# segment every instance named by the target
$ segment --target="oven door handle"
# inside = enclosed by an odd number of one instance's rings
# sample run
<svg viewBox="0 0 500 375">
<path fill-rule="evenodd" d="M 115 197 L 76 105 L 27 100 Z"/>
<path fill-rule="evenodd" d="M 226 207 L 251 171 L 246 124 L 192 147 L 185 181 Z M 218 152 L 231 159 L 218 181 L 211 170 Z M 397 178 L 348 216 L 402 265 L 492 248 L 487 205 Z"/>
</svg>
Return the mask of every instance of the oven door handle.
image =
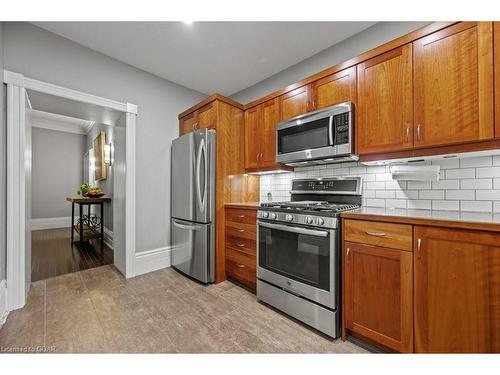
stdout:
<svg viewBox="0 0 500 375">
<path fill-rule="evenodd" d="M 294 233 L 309 235 L 319 237 L 327 237 L 330 233 L 327 231 L 315 230 L 298 227 L 283 225 L 279 224 L 275 224 L 264 222 L 259 221 L 258 224 L 260 226 L 272 229 L 276 229 Z"/>
</svg>

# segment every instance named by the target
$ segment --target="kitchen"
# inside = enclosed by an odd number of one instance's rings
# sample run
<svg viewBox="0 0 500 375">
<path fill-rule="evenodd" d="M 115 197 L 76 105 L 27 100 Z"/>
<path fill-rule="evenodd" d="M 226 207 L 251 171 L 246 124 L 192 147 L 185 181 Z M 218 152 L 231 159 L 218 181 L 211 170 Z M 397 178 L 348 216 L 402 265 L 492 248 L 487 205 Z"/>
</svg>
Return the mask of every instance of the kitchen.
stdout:
<svg viewBox="0 0 500 375">
<path fill-rule="evenodd" d="M 276 82 L 254 80 L 239 92 L 229 93 L 223 80 L 211 95 L 161 82 L 152 94 L 144 83 L 161 79 L 148 73 L 134 71 L 138 93 L 128 86 L 122 95 L 104 88 L 97 94 L 137 104 L 137 192 L 134 196 L 136 226 L 130 273 L 111 265 L 32 283 L 24 308 L 12 309 L 0 329 L 1 349 L 41 346 L 62 353 L 360 353 L 479 354 L 500 353 L 500 115 L 500 23 L 495 21 L 428 22 L 366 23 L 324 51 L 305 60 Z M 77 38 L 93 32 L 83 23 L 72 30 L 62 23 L 5 24 L 5 70 L 92 93 L 82 82 L 60 82 L 29 67 L 23 59 L 23 41 L 40 39 L 43 46 L 65 44 L 81 57 L 91 41 Z M 151 103 L 169 102 L 168 115 L 177 119 L 165 127 Z M 209 24 L 185 22 L 182 27 L 193 34 Z M 168 89 L 180 92 L 175 103 L 170 103 L 171 96 L 160 97 Z M 105 22 L 94 29 L 105 34 Z M 52 61 L 41 54 L 41 63 Z M 168 169 L 168 178 L 158 170 Z"/>
</svg>

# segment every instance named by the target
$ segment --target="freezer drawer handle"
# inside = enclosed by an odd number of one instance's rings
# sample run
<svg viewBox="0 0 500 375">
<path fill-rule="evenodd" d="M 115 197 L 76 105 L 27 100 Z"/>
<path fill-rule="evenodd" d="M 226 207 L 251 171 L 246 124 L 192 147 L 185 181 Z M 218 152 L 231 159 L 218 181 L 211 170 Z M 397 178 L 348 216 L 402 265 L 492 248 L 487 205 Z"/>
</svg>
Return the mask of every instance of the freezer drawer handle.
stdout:
<svg viewBox="0 0 500 375">
<path fill-rule="evenodd" d="M 192 230 L 198 230 L 202 229 L 202 226 L 196 225 L 188 225 L 182 224 L 174 220 L 173 221 L 174 226 L 175 226 L 181 229 Z"/>
</svg>

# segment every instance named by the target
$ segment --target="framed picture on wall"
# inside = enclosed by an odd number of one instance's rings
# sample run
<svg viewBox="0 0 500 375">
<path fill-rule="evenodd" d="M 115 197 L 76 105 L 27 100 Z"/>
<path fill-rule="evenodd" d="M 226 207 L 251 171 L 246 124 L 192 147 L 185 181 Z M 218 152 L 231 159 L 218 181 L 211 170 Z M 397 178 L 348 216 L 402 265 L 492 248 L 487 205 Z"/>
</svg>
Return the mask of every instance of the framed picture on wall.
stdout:
<svg viewBox="0 0 500 375">
<path fill-rule="evenodd" d="M 101 131 L 99 135 L 94 139 L 93 144 L 95 163 L 94 179 L 97 181 L 103 180 L 107 178 L 107 171 L 104 154 L 105 153 L 104 148 L 106 141 L 105 131 Z"/>
</svg>

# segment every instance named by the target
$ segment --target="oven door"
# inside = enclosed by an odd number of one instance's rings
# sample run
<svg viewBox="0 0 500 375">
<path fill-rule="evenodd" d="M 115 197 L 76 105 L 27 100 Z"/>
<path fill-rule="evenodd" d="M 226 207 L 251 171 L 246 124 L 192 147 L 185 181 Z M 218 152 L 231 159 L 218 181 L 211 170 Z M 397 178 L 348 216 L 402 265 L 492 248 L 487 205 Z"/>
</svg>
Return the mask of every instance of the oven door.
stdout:
<svg viewBox="0 0 500 375">
<path fill-rule="evenodd" d="M 338 276 L 338 243 L 336 230 L 327 230 L 311 229 L 306 227 L 280 224 L 258 220 L 258 228 L 257 277 L 274 285 L 282 288 L 292 293 L 335 310 L 338 304 L 337 280 Z"/>
</svg>

